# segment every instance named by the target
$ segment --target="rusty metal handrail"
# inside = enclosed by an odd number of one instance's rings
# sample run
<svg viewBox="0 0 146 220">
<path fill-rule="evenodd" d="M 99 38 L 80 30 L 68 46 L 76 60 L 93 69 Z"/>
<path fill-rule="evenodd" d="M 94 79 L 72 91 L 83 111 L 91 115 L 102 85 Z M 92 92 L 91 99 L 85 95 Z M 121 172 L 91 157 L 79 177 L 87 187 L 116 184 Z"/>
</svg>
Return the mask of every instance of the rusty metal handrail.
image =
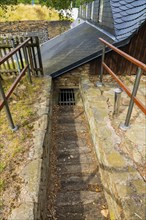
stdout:
<svg viewBox="0 0 146 220">
<path fill-rule="evenodd" d="M 22 48 L 24 49 L 24 55 L 26 63 L 26 65 L 20 72 L 18 76 L 12 85 L 7 93 L 7 95 L 6 96 L 2 86 L 1 79 L 0 82 L 0 91 L 2 99 L 2 101 L 0 103 L 0 110 L 5 106 L 7 116 L 10 126 L 12 130 L 17 130 L 18 128 L 19 127 L 15 126 L 12 118 L 8 103 L 8 99 L 11 95 L 17 85 L 20 81 L 21 79 L 24 75 L 27 70 L 28 70 L 28 77 L 31 84 L 32 82 L 30 73 L 29 64 L 29 63 L 27 55 L 26 46 L 30 39 L 29 37 L 27 40 L 26 40 L 21 44 L 15 48 L 10 52 L 2 58 L 0 60 L 0 65 L 4 63 L 6 61 L 18 51 Z"/>
<path fill-rule="evenodd" d="M 142 70 L 146 71 L 146 65 L 138 60 L 122 51 L 101 38 L 98 39 L 104 44 L 103 50 L 101 67 L 100 78 L 100 82 L 102 85 L 103 67 L 109 73 L 120 86 L 127 94 L 131 99 L 126 118 L 124 125 L 121 125 L 121 128 L 126 131 L 129 126 L 130 119 L 132 112 L 134 104 L 135 103 L 141 110 L 145 115 L 146 113 L 146 109 L 142 102 L 137 98 L 136 97 L 136 96 L 140 81 Z M 132 93 L 131 92 L 124 84 L 114 72 L 106 65 L 104 61 L 105 53 L 105 45 L 106 45 L 116 52 L 129 61 L 137 66 L 138 66 L 138 70 L 135 81 Z"/>
</svg>

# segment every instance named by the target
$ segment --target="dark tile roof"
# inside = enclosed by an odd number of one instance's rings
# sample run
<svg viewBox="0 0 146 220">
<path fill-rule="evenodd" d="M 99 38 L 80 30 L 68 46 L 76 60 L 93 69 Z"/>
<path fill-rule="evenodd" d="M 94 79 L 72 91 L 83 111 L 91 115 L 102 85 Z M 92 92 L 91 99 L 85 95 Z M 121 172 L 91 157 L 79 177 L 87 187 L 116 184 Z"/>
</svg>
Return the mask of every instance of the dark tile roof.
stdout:
<svg viewBox="0 0 146 220">
<path fill-rule="evenodd" d="M 142 23 L 146 21 L 146 0 L 110 0 L 111 4 L 112 11 L 113 15 L 114 23 L 115 34 L 117 39 L 120 40 L 126 39 L 127 37 L 131 36 L 134 32 L 138 30 Z"/>
<path fill-rule="evenodd" d="M 92 23 L 92 22 L 96 25 L 104 29 L 109 31 L 110 33 L 114 34 L 117 40 L 122 40 L 127 38 L 133 34 L 134 32 L 138 30 L 142 23 L 146 22 L 146 0 L 103 0 L 103 9 L 102 20 L 103 21 L 99 22 L 99 14 L 100 2 L 99 0 L 95 0 L 96 4 L 96 9 L 95 16 L 96 14 L 96 19 L 90 19 L 91 16 L 88 15 L 87 20 Z M 83 15 L 80 10 L 79 15 L 79 17 L 86 20 L 86 19 L 83 12 Z M 85 6 L 84 9 L 82 10 L 85 10 Z"/>
</svg>

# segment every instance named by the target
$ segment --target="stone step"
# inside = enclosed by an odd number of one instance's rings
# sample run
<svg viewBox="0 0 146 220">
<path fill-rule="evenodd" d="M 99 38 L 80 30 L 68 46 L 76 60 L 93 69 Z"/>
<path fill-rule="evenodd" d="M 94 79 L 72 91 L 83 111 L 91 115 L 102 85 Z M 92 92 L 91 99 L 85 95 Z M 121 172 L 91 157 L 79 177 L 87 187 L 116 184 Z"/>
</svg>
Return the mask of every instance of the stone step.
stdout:
<svg viewBox="0 0 146 220">
<path fill-rule="evenodd" d="M 79 112 L 75 111 L 71 111 L 67 112 L 69 111 L 65 111 L 63 112 L 64 111 L 59 111 L 58 114 L 59 117 L 71 117 L 76 119 L 77 118 L 85 118 L 84 111 L 85 110 L 81 111 L 77 111 Z"/>
<path fill-rule="evenodd" d="M 75 151 L 75 154 L 71 154 L 63 152 L 59 154 L 58 154 L 57 158 L 58 160 L 58 164 L 74 164 L 72 165 L 79 163 L 79 164 L 86 163 L 96 163 L 96 162 L 95 158 L 94 158 L 92 153 L 84 154 L 80 154 L 76 152 L 78 151 Z"/>
<path fill-rule="evenodd" d="M 66 127 L 66 130 L 63 130 L 63 129 L 57 132 L 56 131 L 56 135 L 60 136 L 59 137 L 59 139 L 62 137 L 71 136 L 75 136 L 85 138 L 87 134 L 87 132 L 84 128 L 84 130 L 81 130 L 81 129 L 77 131 L 75 127 L 73 129 L 73 126 L 70 130 L 70 128 L 67 129 Z"/>
<path fill-rule="evenodd" d="M 62 124 L 68 126 L 70 124 L 75 124 L 73 125 L 77 124 L 81 124 L 80 125 L 84 124 L 84 123 L 83 119 L 79 118 L 74 119 L 76 118 L 74 118 L 66 117 L 59 117 L 57 121 L 58 126 L 59 124 L 62 125 Z"/>
<path fill-rule="evenodd" d="M 69 220 L 67 219 L 72 220 L 107 220 L 107 218 L 106 218 L 99 213 L 97 216 L 97 211 L 96 214 L 91 213 L 87 214 L 81 214 L 77 213 L 73 214 L 70 213 L 58 214 L 57 217 L 58 220 Z"/>
<path fill-rule="evenodd" d="M 84 219 L 89 220 L 108 220 L 101 214 L 102 206 L 104 205 L 104 201 L 101 201 L 103 202 L 99 205 L 91 203 L 92 204 L 82 205 L 84 204 L 77 205 L 73 205 L 69 206 L 69 205 L 59 207 L 57 210 L 57 216 L 59 220 L 73 219 L 76 220 L 76 219 L 80 220 Z"/>
<path fill-rule="evenodd" d="M 64 132 L 68 131 L 73 132 L 71 131 L 82 132 L 87 132 L 87 129 L 85 125 L 83 124 L 76 123 L 76 124 L 72 123 L 72 124 L 65 125 L 67 124 L 63 125 L 65 124 L 62 125 L 58 124 L 57 126 L 58 130 L 57 133 L 61 132 L 60 131 Z"/>
<path fill-rule="evenodd" d="M 70 213 L 64 212 L 66 213 L 59 213 L 58 211 L 57 218 L 59 220 L 84 220 L 85 218 L 84 219 L 84 214 L 80 213 Z"/>
<path fill-rule="evenodd" d="M 73 147 L 75 148 L 68 147 L 65 145 L 63 146 L 62 147 L 58 149 L 58 154 L 62 153 L 68 155 L 75 155 L 73 156 L 80 154 L 85 154 L 93 152 L 92 151 L 92 149 L 91 148 L 87 146 L 83 147 Z"/>
<path fill-rule="evenodd" d="M 106 203 L 100 178 L 98 163 L 95 154 L 93 150 L 92 142 L 89 136 L 89 127 L 85 117 L 83 108 L 79 108 L 75 106 L 56 106 L 57 111 L 54 111 L 54 122 L 53 139 L 54 143 L 57 147 L 57 160 L 55 160 L 55 171 L 57 167 L 56 177 L 57 175 L 57 184 L 59 181 L 59 188 L 55 195 L 50 193 L 55 200 L 55 204 L 53 204 L 53 213 L 57 213 L 55 215 L 55 219 L 59 220 L 108 220 L 101 213 L 101 211 L 105 206 Z M 54 219 L 51 215 L 52 211 L 49 215 L 49 219 Z"/>
<path fill-rule="evenodd" d="M 99 177 L 100 175 L 98 169 L 98 168 L 95 170 L 93 170 L 95 171 L 89 174 L 79 174 L 81 175 L 77 174 L 79 175 L 71 174 L 65 174 L 61 175 L 61 179 L 59 180 L 63 183 L 67 183 L 65 184 L 69 183 L 67 184 L 73 183 L 75 184 L 79 182 L 84 182 L 86 184 L 99 184 L 97 185 L 101 186 L 101 182 Z"/>
<path fill-rule="evenodd" d="M 77 205 L 81 206 L 79 205 L 95 204 L 93 203 L 97 204 L 102 201 L 103 193 L 99 192 L 83 191 L 67 191 L 66 193 L 62 192 L 58 193 L 57 197 L 56 202 L 57 207 L 61 206 L 65 206 L 67 205 L 69 206 Z"/>
<path fill-rule="evenodd" d="M 58 173 L 62 174 L 60 175 L 65 174 L 80 174 L 78 173 L 86 174 L 94 172 L 94 170 L 98 169 L 97 168 L 97 165 L 92 163 L 93 164 L 88 164 L 84 163 L 86 164 L 82 164 L 70 165 L 70 164 L 66 166 L 62 165 L 59 164 L 57 169 Z"/>
<path fill-rule="evenodd" d="M 66 150 L 64 149 L 80 149 L 84 148 L 82 149 L 88 148 L 92 150 L 93 150 L 92 144 L 88 141 L 85 139 L 70 140 L 66 139 L 67 140 L 59 140 L 61 139 L 57 140 L 56 141 L 58 148 L 58 150 L 62 149 Z"/>
<path fill-rule="evenodd" d="M 99 173 L 98 176 L 96 175 L 91 176 L 91 173 L 90 175 L 82 176 L 70 176 L 62 175 L 60 181 L 61 189 L 64 191 L 74 191 L 89 190 L 95 192 L 101 192 L 103 189 L 99 177 Z"/>
<path fill-rule="evenodd" d="M 105 206 L 105 201 L 102 200 L 100 204 L 93 203 L 83 204 L 79 203 L 81 204 L 68 205 L 64 205 L 60 206 L 57 208 L 57 212 L 60 212 L 62 214 L 66 212 L 67 213 L 82 213 L 83 211 L 87 213 L 93 211 L 94 209 L 94 211 L 98 209 L 102 210 L 101 209 Z"/>
</svg>

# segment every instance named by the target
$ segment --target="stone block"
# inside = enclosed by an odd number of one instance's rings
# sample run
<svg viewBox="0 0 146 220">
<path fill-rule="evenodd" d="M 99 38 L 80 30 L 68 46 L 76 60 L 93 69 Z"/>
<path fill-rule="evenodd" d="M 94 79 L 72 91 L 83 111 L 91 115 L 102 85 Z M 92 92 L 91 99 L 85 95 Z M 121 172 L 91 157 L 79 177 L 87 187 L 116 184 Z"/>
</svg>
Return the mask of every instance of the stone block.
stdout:
<svg viewBox="0 0 146 220">
<path fill-rule="evenodd" d="M 34 204 L 32 203 L 22 203 L 20 206 L 14 209 L 13 210 L 11 214 L 8 218 L 8 220 L 34 220 Z"/>
<path fill-rule="evenodd" d="M 143 140 L 145 136 L 142 131 L 141 135 L 142 135 L 140 142 L 141 144 L 136 150 L 135 147 L 132 143 L 136 142 L 140 138 L 136 136 L 140 133 L 136 133 L 137 127 L 131 129 L 126 132 L 126 138 L 123 142 L 123 134 L 119 131 L 118 126 L 121 119 L 125 121 L 125 116 L 127 112 L 126 108 L 121 114 L 120 112 L 120 117 L 113 120 L 111 120 L 112 109 L 111 102 L 113 106 L 114 100 L 113 91 L 107 89 L 105 93 L 104 89 L 102 91 L 96 88 L 93 84 L 89 83 L 88 88 L 82 86 L 89 82 L 88 76 L 84 75 L 80 83 L 80 89 L 86 114 L 89 122 L 90 130 L 95 149 L 97 156 L 100 169 L 101 178 L 104 189 L 105 195 L 108 203 L 110 214 L 110 219 L 115 220 L 131 220 L 144 219 L 144 202 L 143 197 L 145 190 L 145 185 L 143 180 L 139 173 L 136 169 L 133 159 L 133 157 L 136 161 L 140 161 L 140 155 L 142 155 L 143 147 Z M 117 128 L 113 127 L 113 121 L 117 123 Z M 126 152 L 122 152 L 121 145 L 122 143 L 122 147 L 126 149 Z M 133 156 L 132 158 L 128 156 L 129 150 Z M 136 211 L 136 208 L 139 200 L 140 202 Z M 96 103 L 94 100 L 97 95 Z M 134 113 L 134 117 L 136 117 L 136 113 Z M 141 130 L 140 125 L 138 130 Z M 138 117 L 136 120 L 140 119 Z M 142 129 L 143 131 L 146 129 Z"/>
<path fill-rule="evenodd" d="M 36 204 L 38 200 L 39 186 L 40 186 L 41 170 L 42 161 L 41 159 L 37 159 L 32 161 L 25 167 L 24 167 L 21 173 L 21 178 L 23 179 L 24 183 L 24 190 L 22 187 L 21 196 L 20 194 L 21 201 L 25 202 L 29 201 L 36 202 Z"/>
</svg>

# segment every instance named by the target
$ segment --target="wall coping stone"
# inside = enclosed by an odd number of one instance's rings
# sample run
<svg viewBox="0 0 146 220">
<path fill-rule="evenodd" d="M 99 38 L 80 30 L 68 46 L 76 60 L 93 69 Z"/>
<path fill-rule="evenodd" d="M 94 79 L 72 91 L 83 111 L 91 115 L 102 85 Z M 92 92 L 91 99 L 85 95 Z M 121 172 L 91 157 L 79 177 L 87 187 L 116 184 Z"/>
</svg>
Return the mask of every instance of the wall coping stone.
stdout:
<svg viewBox="0 0 146 220">
<path fill-rule="evenodd" d="M 144 180 L 136 169 L 135 165 L 131 159 L 125 154 L 124 154 L 120 148 L 120 145 L 122 141 L 121 136 L 116 133 L 110 121 L 107 99 L 103 96 L 101 92 L 94 84 L 90 82 L 88 75 L 84 75 L 80 82 L 80 90 L 83 101 L 85 112 L 89 122 L 90 130 L 99 164 L 100 164 L 100 170 L 101 178 L 104 189 L 105 195 L 108 203 L 110 214 L 110 219 L 113 220 L 131 220 L 144 219 L 145 208 L 144 195 L 146 190 Z M 131 143 L 124 141 L 130 147 Z"/>
</svg>

